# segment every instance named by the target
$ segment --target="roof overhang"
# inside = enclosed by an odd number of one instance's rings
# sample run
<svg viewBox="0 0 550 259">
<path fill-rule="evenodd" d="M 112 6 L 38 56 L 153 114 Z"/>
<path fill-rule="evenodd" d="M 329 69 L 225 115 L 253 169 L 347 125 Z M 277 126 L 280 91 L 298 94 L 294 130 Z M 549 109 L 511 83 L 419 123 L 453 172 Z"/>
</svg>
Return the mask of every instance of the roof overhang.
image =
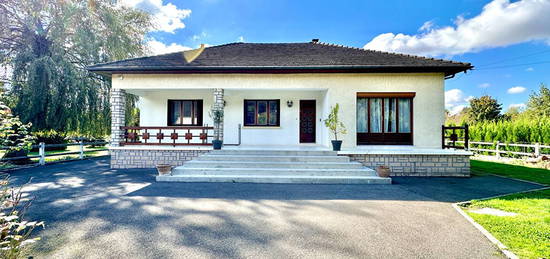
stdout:
<svg viewBox="0 0 550 259">
<path fill-rule="evenodd" d="M 324 66 L 292 67 L 288 66 L 282 67 L 268 67 L 264 66 L 242 67 L 230 67 L 226 66 L 220 67 L 205 67 L 207 66 L 194 67 L 184 66 L 180 67 L 176 66 L 164 67 L 109 67 L 105 66 L 97 67 L 92 66 L 87 68 L 89 71 L 104 75 L 119 74 L 218 74 L 231 73 L 236 74 L 240 73 L 249 74 L 280 74 L 303 73 L 444 73 L 446 78 L 451 78 L 456 74 L 462 72 L 466 72 L 474 67 L 469 64 L 462 66 L 435 66 L 431 67 L 425 66 L 342 66 Z"/>
</svg>

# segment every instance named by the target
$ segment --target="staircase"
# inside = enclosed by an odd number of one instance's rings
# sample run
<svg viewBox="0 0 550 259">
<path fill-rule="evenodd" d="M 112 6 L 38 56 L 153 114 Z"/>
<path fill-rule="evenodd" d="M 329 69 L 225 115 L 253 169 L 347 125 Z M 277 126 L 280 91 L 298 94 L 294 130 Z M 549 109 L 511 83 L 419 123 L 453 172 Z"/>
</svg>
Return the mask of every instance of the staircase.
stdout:
<svg viewBox="0 0 550 259">
<path fill-rule="evenodd" d="M 391 184 L 391 178 L 384 178 L 378 177 L 375 171 L 365 167 L 360 162 L 353 162 L 346 156 L 337 156 L 336 152 L 331 151 L 303 150 L 262 150 L 258 149 L 252 150 L 230 149 L 228 150 L 216 150 L 198 157 L 172 170 L 172 175 L 162 176 L 157 176 L 155 180 L 166 182 L 235 182 L 258 183 L 294 183 L 317 184 Z"/>
</svg>

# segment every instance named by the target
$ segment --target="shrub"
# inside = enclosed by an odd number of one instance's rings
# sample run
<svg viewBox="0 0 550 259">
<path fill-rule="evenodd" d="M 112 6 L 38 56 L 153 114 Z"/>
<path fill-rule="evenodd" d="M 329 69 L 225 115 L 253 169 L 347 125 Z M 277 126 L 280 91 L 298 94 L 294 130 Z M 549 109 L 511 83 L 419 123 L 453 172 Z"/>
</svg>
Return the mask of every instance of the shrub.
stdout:
<svg viewBox="0 0 550 259">
<path fill-rule="evenodd" d="M 18 117 L 14 116 L 9 108 L 0 101 L 0 146 L 4 146 L 7 147 L 7 151 L 4 157 L 15 157 L 26 156 L 32 144 L 33 138 L 29 134 L 29 130 L 32 124 L 25 124 L 20 121 Z M 11 161 L 16 164 L 24 164 L 29 162 L 28 158 Z"/>
<path fill-rule="evenodd" d="M 30 207 L 31 201 L 22 202 L 22 196 L 21 187 L 17 189 L 9 186 L 9 177 L 5 176 L 3 180 L 0 181 L 0 258 L 15 259 L 20 258 L 23 247 L 40 239 L 38 237 L 32 238 L 30 236 L 33 230 L 37 227 L 44 227 L 44 222 L 31 221 L 31 222 L 23 220 L 25 210 Z"/>
<path fill-rule="evenodd" d="M 35 145 L 37 145 L 41 142 L 52 145 L 53 144 L 64 144 L 69 142 L 66 138 L 66 134 L 62 132 L 60 132 L 53 130 L 46 130 L 48 131 L 43 131 L 33 132 L 32 134 L 35 138 Z M 50 147 L 46 146 L 46 151 L 61 150 L 66 150 L 66 146 L 56 147 Z M 38 151 L 38 148 L 35 148 L 31 151 Z"/>
</svg>

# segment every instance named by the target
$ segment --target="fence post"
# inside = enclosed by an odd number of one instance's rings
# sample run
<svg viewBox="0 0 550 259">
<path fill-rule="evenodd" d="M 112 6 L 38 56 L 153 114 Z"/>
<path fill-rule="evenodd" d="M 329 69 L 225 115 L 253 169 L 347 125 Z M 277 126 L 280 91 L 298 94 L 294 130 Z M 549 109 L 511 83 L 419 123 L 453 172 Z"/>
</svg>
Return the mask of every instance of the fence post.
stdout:
<svg viewBox="0 0 550 259">
<path fill-rule="evenodd" d="M 82 159 L 84 158 L 84 143 L 82 139 L 80 142 L 79 148 L 80 154 L 79 153 L 79 158 Z"/>
<path fill-rule="evenodd" d="M 40 155 L 39 161 L 39 165 L 45 165 L 45 144 L 44 142 L 40 142 L 39 145 L 39 157 Z"/>
<path fill-rule="evenodd" d="M 497 158 L 500 158 L 501 157 L 500 152 L 500 141 L 497 141 L 496 144 L 496 154 Z"/>
<path fill-rule="evenodd" d="M 536 153 L 534 153 L 537 158 L 540 156 L 540 143 L 535 143 L 535 150 L 534 152 Z"/>
</svg>

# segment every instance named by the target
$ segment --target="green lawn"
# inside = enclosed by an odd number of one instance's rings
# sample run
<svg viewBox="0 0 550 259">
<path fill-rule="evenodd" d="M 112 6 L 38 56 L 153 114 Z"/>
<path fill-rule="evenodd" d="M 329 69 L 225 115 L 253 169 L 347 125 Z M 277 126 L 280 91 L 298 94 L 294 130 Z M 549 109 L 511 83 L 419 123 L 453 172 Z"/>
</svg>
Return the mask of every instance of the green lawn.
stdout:
<svg viewBox="0 0 550 259">
<path fill-rule="evenodd" d="M 550 185 L 550 170 L 538 168 L 534 168 L 522 166 L 500 163 L 484 161 L 476 160 L 471 160 L 471 168 L 472 174 L 477 175 L 495 174 L 508 177 L 530 181 L 539 183 L 547 185 Z"/>
<path fill-rule="evenodd" d="M 550 258 L 550 189 L 545 190 L 511 195 L 481 201 L 477 200 L 472 201 L 465 210 L 474 220 L 485 228 L 504 244 L 513 252 L 521 258 Z M 550 185 L 550 170 L 476 160 L 471 160 L 471 167 L 473 175 L 482 175 L 493 174 Z M 499 216 L 471 213 L 469 209 L 492 208 L 510 212 L 519 213 L 515 216 Z"/>
<path fill-rule="evenodd" d="M 521 258 L 550 258 L 550 190 L 545 190 L 519 194 L 510 195 L 493 199 L 481 201 L 474 200 L 465 210 L 476 222 L 480 224 L 490 232 L 513 252 Z M 519 213 L 515 216 L 499 216 L 479 214 L 468 212 L 474 208 L 492 208 L 510 212 Z"/>
</svg>

